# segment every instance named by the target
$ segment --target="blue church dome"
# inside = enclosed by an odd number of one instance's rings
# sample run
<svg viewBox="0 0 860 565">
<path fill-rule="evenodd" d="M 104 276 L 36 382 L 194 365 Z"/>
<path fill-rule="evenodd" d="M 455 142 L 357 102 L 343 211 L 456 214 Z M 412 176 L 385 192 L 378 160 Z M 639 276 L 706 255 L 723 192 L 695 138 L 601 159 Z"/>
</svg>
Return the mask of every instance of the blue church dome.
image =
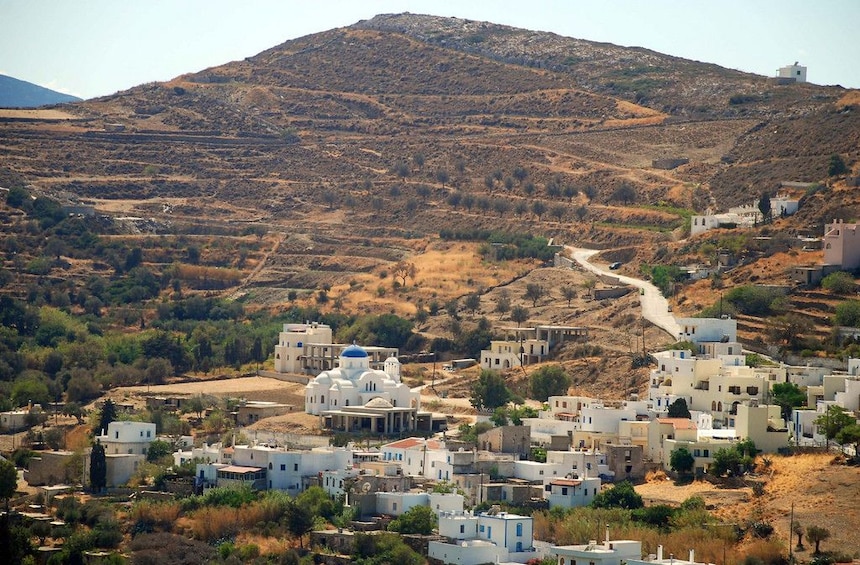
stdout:
<svg viewBox="0 0 860 565">
<path fill-rule="evenodd" d="M 368 356 L 367 352 L 361 347 L 354 344 L 344 349 L 342 353 L 341 352 L 341 357 L 350 358 L 367 358 Z"/>
</svg>

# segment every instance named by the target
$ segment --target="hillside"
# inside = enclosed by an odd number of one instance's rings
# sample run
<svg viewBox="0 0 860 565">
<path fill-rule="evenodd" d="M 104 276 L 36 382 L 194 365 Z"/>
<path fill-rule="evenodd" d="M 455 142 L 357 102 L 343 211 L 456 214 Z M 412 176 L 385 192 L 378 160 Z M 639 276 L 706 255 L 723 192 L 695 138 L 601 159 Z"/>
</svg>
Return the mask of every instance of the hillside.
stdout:
<svg viewBox="0 0 860 565">
<path fill-rule="evenodd" d="M 330 311 L 415 313 L 474 292 L 482 294 L 520 279 L 540 262 L 494 262 L 484 253 L 489 231 L 539 235 L 559 242 L 610 249 L 627 274 L 638 274 L 640 265 L 714 260 L 712 250 L 732 237 L 723 233 L 682 242 L 690 214 L 756 200 L 784 180 L 825 182 L 830 186 L 807 196 L 799 214 L 763 229 L 819 235 L 826 219 L 860 217 L 853 173 L 828 179 L 828 161 L 837 152 L 855 170 L 859 151 L 858 98 L 840 88 L 801 84 L 776 86 L 765 78 L 651 52 L 473 21 L 404 14 L 385 16 L 293 40 L 243 60 L 51 111 L 0 111 L 0 187 L 26 187 L 31 196 L 48 196 L 72 210 L 95 214 L 66 229 L 23 207 L 4 207 L 6 294 L 51 302 L 53 289 L 74 299 L 91 277 L 108 279 L 123 300 L 141 295 L 119 288 L 133 266 L 143 266 L 155 277 L 142 304 L 122 314 L 126 325 L 157 319 L 156 302 L 196 294 L 244 301 L 252 310 L 299 303 Z M 771 262 L 767 273 L 753 273 L 752 261 L 772 255 L 770 248 L 755 251 L 724 285 L 784 278 L 785 263 Z M 419 277 L 404 289 L 393 286 L 392 268 L 401 260 L 420 264 Z M 715 299 L 709 287 L 700 298 L 677 301 L 681 311 L 694 313 Z M 654 159 L 684 157 L 690 162 L 669 170 L 651 166 Z M 437 267 L 454 252 L 460 257 L 441 274 Z M 425 329 L 431 337 L 451 330 L 441 323 Z M 320 289 L 334 300 L 318 303 Z"/>
<path fill-rule="evenodd" d="M 8 76 L 0 75 L 0 108 L 28 108 L 81 101 L 81 98 L 59 92 Z"/>
</svg>

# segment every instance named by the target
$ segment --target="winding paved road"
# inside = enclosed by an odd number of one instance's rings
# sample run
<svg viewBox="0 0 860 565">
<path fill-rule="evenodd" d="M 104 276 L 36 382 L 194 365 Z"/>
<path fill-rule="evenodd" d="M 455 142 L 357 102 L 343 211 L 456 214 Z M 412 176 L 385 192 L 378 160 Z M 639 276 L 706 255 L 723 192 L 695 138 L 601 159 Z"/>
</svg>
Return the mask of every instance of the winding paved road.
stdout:
<svg viewBox="0 0 860 565">
<path fill-rule="evenodd" d="M 613 272 L 603 270 L 590 263 L 588 259 L 601 251 L 565 246 L 565 248 L 570 250 L 574 260 L 585 269 L 596 274 L 613 276 L 623 283 L 631 285 L 641 289 L 640 296 L 640 302 L 642 309 L 642 314 L 645 319 L 667 332 L 673 339 L 677 339 L 682 330 L 675 318 L 668 309 L 668 302 L 662 295 L 657 287 L 646 281 L 617 274 Z"/>
</svg>

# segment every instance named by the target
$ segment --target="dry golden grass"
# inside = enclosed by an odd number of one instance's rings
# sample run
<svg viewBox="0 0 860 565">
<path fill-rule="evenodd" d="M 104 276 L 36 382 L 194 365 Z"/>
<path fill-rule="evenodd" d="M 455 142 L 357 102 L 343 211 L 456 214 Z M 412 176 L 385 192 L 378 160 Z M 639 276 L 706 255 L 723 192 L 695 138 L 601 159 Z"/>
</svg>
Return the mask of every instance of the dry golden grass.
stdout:
<svg viewBox="0 0 860 565">
<path fill-rule="evenodd" d="M 647 504 L 657 503 L 678 504 L 691 496 L 702 496 L 715 517 L 725 522 L 741 524 L 752 519 L 764 520 L 775 528 L 773 543 L 761 541 L 748 541 L 741 548 L 744 555 L 768 554 L 781 545 L 786 553 L 792 504 L 795 518 L 804 528 L 814 525 L 828 528 L 832 537 L 822 544 L 822 550 L 840 550 L 851 555 L 860 548 L 860 511 L 856 507 L 860 470 L 843 464 L 841 459 L 827 453 L 811 453 L 791 456 L 769 456 L 770 468 L 758 467 L 764 471 L 760 478 L 765 481 L 764 495 L 756 498 L 749 487 L 733 489 L 721 488 L 704 481 L 696 481 L 687 485 L 677 486 L 671 481 L 657 479 L 635 487 Z M 799 554 L 805 559 L 811 555 L 810 544 L 806 544 L 807 549 Z"/>
<path fill-rule="evenodd" d="M 860 105 L 860 90 L 850 90 L 841 98 L 836 102 L 836 107 L 842 107 L 854 105 Z"/>
<path fill-rule="evenodd" d="M 191 532 L 195 538 L 204 541 L 212 541 L 221 538 L 235 535 L 241 530 L 242 524 L 238 510 L 227 507 L 205 507 L 196 511 L 189 517 L 191 521 Z"/>
<path fill-rule="evenodd" d="M 470 242 L 442 242 L 434 244 L 425 249 L 418 249 L 405 261 L 415 265 L 416 275 L 414 279 L 408 278 L 405 287 L 394 288 L 391 266 L 384 268 L 388 275 L 382 279 L 379 272 L 356 275 L 350 284 L 334 285 L 330 292 L 328 306 L 323 305 L 321 309 L 334 308 L 334 301 L 339 299 L 341 310 L 365 313 L 391 312 L 400 315 L 410 316 L 415 314 L 419 304 L 427 305 L 434 300 L 442 305 L 453 298 L 458 298 L 472 292 L 497 286 L 528 272 L 536 266 L 536 262 L 523 260 L 489 263 L 483 260 L 478 253 L 479 244 Z M 308 299 L 307 305 L 315 299 Z"/>
<path fill-rule="evenodd" d="M 60 110 L 44 109 L 0 109 L 0 118 L 21 118 L 32 119 L 55 120 L 67 120 L 76 119 L 77 116 Z"/>
<path fill-rule="evenodd" d="M 178 503 L 174 502 L 155 502 L 144 500 L 133 506 L 129 512 L 129 518 L 135 522 L 141 522 L 151 525 L 154 529 L 167 532 L 171 532 L 180 515 L 180 508 Z"/>
</svg>

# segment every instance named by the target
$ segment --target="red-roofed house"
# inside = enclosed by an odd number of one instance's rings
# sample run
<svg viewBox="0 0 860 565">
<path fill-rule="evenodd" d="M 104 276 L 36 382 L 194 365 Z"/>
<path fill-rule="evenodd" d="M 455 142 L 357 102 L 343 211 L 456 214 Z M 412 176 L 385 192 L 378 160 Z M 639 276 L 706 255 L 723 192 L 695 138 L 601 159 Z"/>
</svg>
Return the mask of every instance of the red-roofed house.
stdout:
<svg viewBox="0 0 860 565">
<path fill-rule="evenodd" d="M 545 487 L 545 493 L 544 497 L 549 501 L 550 508 L 559 507 L 566 508 L 570 508 L 589 505 L 600 490 L 601 480 L 597 477 L 584 477 L 576 479 L 564 478 L 551 480 Z"/>
<path fill-rule="evenodd" d="M 418 437 L 410 437 L 387 444 L 382 447 L 382 460 L 388 462 L 396 462 L 401 466 L 403 475 L 422 476 L 439 480 L 450 480 L 453 473 L 453 468 L 450 462 L 450 454 L 445 448 L 444 442 L 434 439 L 426 439 Z"/>
</svg>

